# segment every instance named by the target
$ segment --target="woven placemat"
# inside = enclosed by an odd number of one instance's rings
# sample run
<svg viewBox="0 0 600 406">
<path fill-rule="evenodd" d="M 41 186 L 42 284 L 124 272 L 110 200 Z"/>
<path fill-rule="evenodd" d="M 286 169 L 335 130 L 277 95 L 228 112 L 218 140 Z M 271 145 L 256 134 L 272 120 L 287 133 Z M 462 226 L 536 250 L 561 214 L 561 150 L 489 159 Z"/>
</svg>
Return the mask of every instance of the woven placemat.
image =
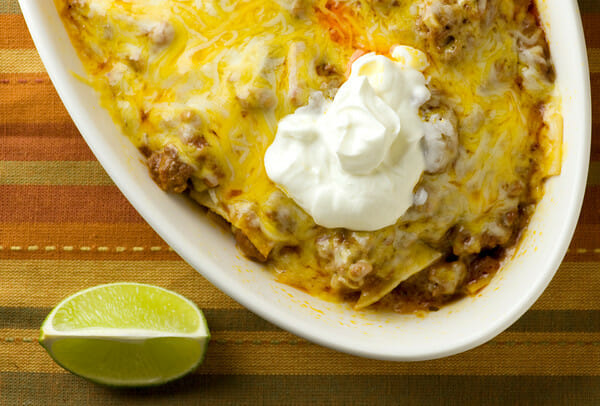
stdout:
<svg viewBox="0 0 600 406">
<path fill-rule="evenodd" d="M 573 243 L 562 266 L 544 295 L 523 318 L 493 341 L 469 352 L 440 360 L 415 363 L 393 363 L 362 359 L 316 346 L 261 320 L 213 287 L 173 252 L 148 226 L 113 185 L 80 136 L 59 99 L 39 59 L 15 0 L 0 0 L 0 405 L 98 404 L 102 405 L 183 403 L 240 404 L 430 404 L 434 403 L 491 404 L 600 404 L 600 127 L 594 126 L 591 169 L 584 207 Z M 142 390 L 116 390 L 98 386 L 65 372 L 52 361 L 36 342 L 39 326 L 50 309 L 63 298 L 83 288 L 114 281 L 136 281 L 160 285 L 189 297 L 205 310 L 214 337 L 205 363 L 194 374 L 167 386 Z M 590 57 L 595 114 L 598 111 L 600 90 L 600 0 L 580 1 Z"/>
</svg>

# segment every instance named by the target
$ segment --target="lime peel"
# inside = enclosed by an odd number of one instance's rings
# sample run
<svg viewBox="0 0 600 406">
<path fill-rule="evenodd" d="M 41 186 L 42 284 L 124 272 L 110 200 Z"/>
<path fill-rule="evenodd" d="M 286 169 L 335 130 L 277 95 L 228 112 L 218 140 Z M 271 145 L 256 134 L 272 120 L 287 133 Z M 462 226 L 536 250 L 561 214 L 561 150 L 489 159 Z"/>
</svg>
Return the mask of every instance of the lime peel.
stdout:
<svg viewBox="0 0 600 406">
<path fill-rule="evenodd" d="M 41 327 L 39 342 L 56 362 L 69 371 L 98 383 L 116 386 L 144 386 L 161 384 L 178 378 L 192 371 L 203 361 L 210 335 L 204 316 L 194 303 L 180 295 L 156 286 L 133 283 L 117 283 L 97 286 L 77 293 L 64 300 L 52 310 Z"/>
</svg>

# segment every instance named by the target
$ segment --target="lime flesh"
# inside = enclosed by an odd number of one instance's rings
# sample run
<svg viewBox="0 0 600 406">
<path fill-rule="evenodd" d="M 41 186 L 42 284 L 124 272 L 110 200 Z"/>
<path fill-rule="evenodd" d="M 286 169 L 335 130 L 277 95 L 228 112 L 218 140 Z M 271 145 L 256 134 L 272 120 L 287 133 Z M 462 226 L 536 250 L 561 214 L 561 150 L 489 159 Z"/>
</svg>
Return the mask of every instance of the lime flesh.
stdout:
<svg viewBox="0 0 600 406">
<path fill-rule="evenodd" d="M 175 293 L 155 286 L 132 283 L 118 283 L 99 286 L 82 291 L 66 299 L 53 309 L 41 327 L 39 342 L 59 365 L 76 374 L 96 382 L 116 386 L 141 386 L 162 384 L 182 376 L 196 368 L 203 360 L 210 336 L 204 316 L 194 303 Z"/>
</svg>

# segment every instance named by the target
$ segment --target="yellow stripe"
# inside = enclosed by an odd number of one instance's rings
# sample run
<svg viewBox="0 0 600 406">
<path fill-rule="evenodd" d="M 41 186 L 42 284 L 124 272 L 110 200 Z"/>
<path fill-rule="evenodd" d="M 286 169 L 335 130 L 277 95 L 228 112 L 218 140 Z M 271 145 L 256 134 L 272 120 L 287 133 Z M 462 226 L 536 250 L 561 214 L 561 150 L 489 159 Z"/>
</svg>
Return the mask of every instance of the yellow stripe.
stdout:
<svg viewBox="0 0 600 406">
<path fill-rule="evenodd" d="M 113 185 L 114 184 L 97 161 L 0 161 L 0 185 L 82 185 L 105 186 Z"/>
<path fill-rule="evenodd" d="M 34 303 L 36 307 L 53 307 L 63 298 L 82 289 L 102 283 L 122 281 L 134 281 L 155 284 L 174 290 L 193 300 L 201 307 L 210 308 L 239 309 L 241 306 L 214 287 L 183 261 L 159 260 L 148 261 L 92 260 L 81 261 L 73 260 L 0 260 L 0 281 L 12 281 L 3 285 L 0 306 L 30 306 Z M 597 278 L 598 262 L 565 262 L 561 266 L 550 286 L 532 308 L 538 310 L 600 310 L 600 302 L 597 298 L 600 291 L 600 278 Z M 48 289 L 48 283 L 51 279 L 53 289 Z"/>
<path fill-rule="evenodd" d="M 0 73 L 34 73 L 45 72 L 45 69 L 37 52 L 35 49 L 0 49 Z"/>
<path fill-rule="evenodd" d="M 504 333 L 492 342 L 462 354 L 445 359 L 414 363 L 401 363 L 370 360 L 341 353 L 315 345 L 284 332 L 215 332 L 209 346 L 205 363 L 194 373 L 199 374 L 275 375 L 436 375 L 533 375 L 560 376 L 575 375 L 600 376 L 600 333 Z M 0 329 L 0 372 L 13 372 L 64 373 L 36 342 L 38 330 Z"/>
<path fill-rule="evenodd" d="M 238 309 L 242 307 L 220 291 L 203 278 L 184 261 L 102 261 L 86 260 L 82 261 L 72 260 L 0 260 L 0 281 L 11 281 L 2 285 L 2 293 L 0 297 L 0 306 L 20 306 L 53 307 L 66 297 L 82 289 L 104 283 L 125 281 L 147 283 L 161 286 L 175 291 L 187 297 L 203 308 Z"/>
<path fill-rule="evenodd" d="M 532 308 L 538 310 L 600 310 L 600 302 L 598 299 L 598 292 L 600 292 L 600 279 L 598 276 L 599 262 L 563 262 L 549 286 L 544 293 Z"/>
</svg>

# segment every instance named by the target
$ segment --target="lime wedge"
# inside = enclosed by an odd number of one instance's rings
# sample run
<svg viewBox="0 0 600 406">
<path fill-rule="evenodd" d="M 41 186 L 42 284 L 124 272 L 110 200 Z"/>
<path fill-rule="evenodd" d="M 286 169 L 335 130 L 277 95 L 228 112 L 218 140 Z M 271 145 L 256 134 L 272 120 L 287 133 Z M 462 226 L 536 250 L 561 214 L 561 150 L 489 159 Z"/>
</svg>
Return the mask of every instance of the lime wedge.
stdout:
<svg viewBox="0 0 600 406">
<path fill-rule="evenodd" d="M 203 361 L 210 334 L 203 314 L 193 302 L 173 292 L 155 286 L 133 283 L 116 283 L 93 287 L 79 292 L 67 298 L 52 310 L 42 325 L 39 341 L 57 363 L 69 371 L 95 382 L 115 386 L 137 386 L 158 385 L 178 378 L 193 370 Z"/>
</svg>

